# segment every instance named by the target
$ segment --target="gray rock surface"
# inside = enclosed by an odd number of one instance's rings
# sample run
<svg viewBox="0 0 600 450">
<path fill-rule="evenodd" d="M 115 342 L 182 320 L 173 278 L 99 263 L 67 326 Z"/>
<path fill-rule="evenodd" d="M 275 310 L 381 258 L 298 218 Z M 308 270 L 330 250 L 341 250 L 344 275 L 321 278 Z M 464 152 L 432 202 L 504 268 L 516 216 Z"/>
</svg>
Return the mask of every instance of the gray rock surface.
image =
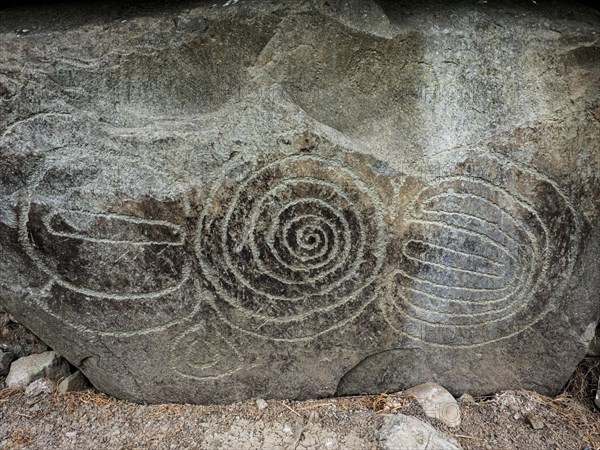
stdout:
<svg viewBox="0 0 600 450">
<path fill-rule="evenodd" d="M 534 415 L 532 415 L 527 417 L 527 420 L 533 430 L 539 430 L 543 429 L 545 425 L 543 421 L 538 417 Z"/>
<path fill-rule="evenodd" d="M 538 2 L 470 2 L 448 4 L 428 2 L 298 1 L 268 2 L 249 0 L 135 7 L 113 2 L 3 9 L 0 36 L 0 305 L 83 372 L 98 389 L 137 402 L 229 402 L 245 398 L 304 398 L 369 392 L 398 391 L 433 379 L 457 396 L 465 392 L 481 395 L 507 388 L 530 388 L 549 395 L 560 390 L 586 351 L 600 316 L 600 202 L 600 22 L 598 13 L 570 1 L 546 6 Z"/>
<path fill-rule="evenodd" d="M 8 374 L 5 381 L 7 387 L 15 389 L 25 389 L 34 381 L 41 378 L 46 378 L 57 381 L 68 376 L 70 372 L 67 362 L 53 351 L 49 351 L 40 354 L 36 354 L 20 358 L 12 363 Z"/>
<path fill-rule="evenodd" d="M 401 414 L 391 414 L 385 416 L 384 424 L 381 428 L 379 434 L 379 445 L 382 450 L 460 450 L 463 449 L 458 442 L 453 438 L 437 430 L 430 425 L 415 418 Z"/>
<path fill-rule="evenodd" d="M 10 351 L 0 348 L 0 376 L 4 376 L 8 374 L 10 367 L 11 364 L 13 360 L 14 356 Z"/>
<path fill-rule="evenodd" d="M 84 389 L 88 382 L 87 378 L 85 376 L 81 371 L 77 370 L 72 374 L 67 377 L 58 384 L 57 389 L 59 393 L 64 394 L 68 392 L 80 391 Z"/>
<path fill-rule="evenodd" d="M 403 395 L 415 398 L 419 403 L 423 409 L 427 417 L 433 418 L 438 420 L 450 427 L 459 427 L 461 422 L 461 417 L 459 404 L 453 396 L 444 388 L 434 383 L 428 382 L 403 391 Z"/>
<path fill-rule="evenodd" d="M 590 342 L 587 352 L 587 356 L 595 357 L 599 357 L 600 355 L 600 328 L 596 328 L 596 330 L 594 336 Z"/>
</svg>

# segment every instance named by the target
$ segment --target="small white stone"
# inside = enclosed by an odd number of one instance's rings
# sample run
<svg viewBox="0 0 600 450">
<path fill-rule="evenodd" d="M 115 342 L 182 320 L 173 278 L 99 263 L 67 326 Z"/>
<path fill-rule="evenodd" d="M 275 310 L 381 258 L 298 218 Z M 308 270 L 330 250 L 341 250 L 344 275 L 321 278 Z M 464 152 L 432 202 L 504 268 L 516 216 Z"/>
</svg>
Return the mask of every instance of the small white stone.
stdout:
<svg viewBox="0 0 600 450">
<path fill-rule="evenodd" d="M 325 447 L 328 448 L 333 448 L 336 444 L 336 440 L 330 437 L 328 438 L 327 438 L 324 444 Z"/>
<path fill-rule="evenodd" d="M 77 432 L 75 431 L 69 431 L 71 432 L 66 432 L 65 435 L 68 438 L 72 439 L 77 437 Z"/>
<path fill-rule="evenodd" d="M 29 384 L 25 390 L 25 394 L 28 396 L 33 397 L 41 395 L 50 394 L 55 391 L 55 384 L 50 380 L 46 378 L 42 378 L 36 380 Z"/>
<path fill-rule="evenodd" d="M 263 399 L 257 399 L 256 402 L 256 404 L 259 410 L 263 410 L 267 408 L 268 408 L 268 403 Z"/>
<path fill-rule="evenodd" d="M 413 397 L 418 401 L 427 416 L 438 420 L 450 427 L 456 427 L 460 426 L 461 420 L 460 408 L 455 398 L 445 389 L 441 386 L 435 383 L 426 383 L 409 389 L 403 392 L 403 395 Z"/>
<path fill-rule="evenodd" d="M 430 425 L 412 417 L 400 414 L 385 414 L 384 424 L 379 431 L 379 448 L 386 450 L 405 450 L 409 449 L 414 450 L 440 449 L 449 450 L 462 450 L 460 444 L 453 438 L 437 430 Z"/>
</svg>

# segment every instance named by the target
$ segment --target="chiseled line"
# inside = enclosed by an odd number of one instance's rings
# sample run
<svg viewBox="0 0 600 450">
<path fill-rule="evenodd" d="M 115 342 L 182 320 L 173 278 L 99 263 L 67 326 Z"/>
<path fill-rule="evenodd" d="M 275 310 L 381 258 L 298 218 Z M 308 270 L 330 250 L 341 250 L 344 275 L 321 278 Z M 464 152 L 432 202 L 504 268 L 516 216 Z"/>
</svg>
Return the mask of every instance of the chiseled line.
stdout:
<svg viewBox="0 0 600 450">
<path fill-rule="evenodd" d="M 83 210 L 76 210 L 60 208 L 53 208 L 57 211 L 54 214 L 62 212 L 70 214 L 88 215 L 94 217 L 105 217 L 111 219 L 120 220 L 145 225 L 162 225 L 170 228 L 177 232 L 182 232 L 182 227 L 172 222 L 158 219 L 150 219 L 120 214 L 110 213 L 100 213 Z"/>
<path fill-rule="evenodd" d="M 406 304 L 413 308 L 424 312 L 425 313 L 437 314 L 441 316 L 456 317 L 462 317 L 481 316 L 503 312 L 511 307 L 515 304 L 520 304 L 517 294 L 518 290 L 515 290 L 501 299 L 490 301 L 474 303 L 469 303 L 470 306 L 475 305 L 491 306 L 493 308 L 488 311 L 480 312 L 458 313 L 446 312 L 431 308 L 428 308 L 424 305 L 420 303 L 416 303 L 407 296 L 402 296 Z M 411 287 L 406 286 L 404 289 L 418 295 L 423 295 L 431 298 L 435 300 L 440 298 L 438 297 Z M 414 316 L 405 312 L 406 315 L 412 318 L 419 319 L 419 316 Z M 444 303 L 448 304 L 451 302 L 445 301 Z M 501 309 L 496 309 L 499 305 Z M 506 303 L 506 305 L 502 305 L 501 303 Z"/>
<path fill-rule="evenodd" d="M 416 293 L 422 294 L 438 301 L 442 304 L 453 304 L 464 305 L 470 307 L 477 307 L 481 305 L 491 304 L 503 302 L 510 297 L 531 288 L 530 278 L 530 272 L 528 272 L 515 283 L 499 289 L 498 291 L 507 291 L 502 297 L 498 297 L 492 298 L 485 295 L 488 293 L 483 293 L 482 297 L 473 299 L 458 298 L 439 295 L 436 290 L 425 290 L 419 287 L 413 287 L 409 285 L 402 285 L 403 289 L 411 290 Z M 464 290 L 465 288 L 446 286 L 442 290 Z M 419 280 L 412 280 L 417 283 L 426 284 L 431 284 L 430 282 Z M 396 271 L 403 275 L 405 275 L 405 272 Z"/>
<path fill-rule="evenodd" d="M 484 179 L 473 179 L 462 176 L 449 176 L 437 181 L 436 186 L 430 185 L 418 193 L 417 198 L 423 197 L 426 190 L 436 190 L 446 184 L 451 180 L 460 180 L 466 183 L 465 190 L 468 190 L 468 185 L 476 185 L 487 190 L 493 190 L 501 193 L 515 203 L 532 214 L 540 225 L 544 228 L 544 223 L 541 219 L 535 207 L 514 193 L 510 192 L 505 188 L 492 183 L 488 180 Z M 445 192 L 439 192 L 427 197 L 432 198 L 440 196 L 448 196 L 467 197 L 469 196 L 483 200 L 495 208 L 503 212 L 511 218 L 518 224 L 518 220 L 507 209 L 487 198 L 477 193 L 467 192 L 455 192 L 451 193 Z M 529 231 L 525 230 L 526 234 L 530 235 Z"/>
<path fill-rule="evenodd" d="M 509 320 L 521 310 L 525 307 L 526 303 L 524 302 L 515 308 L 508 314 L 504 316 L 475 324 L 443 324 L 439 322 L 434 322 L 413 316 L 408 316 L 411 320 L 433 326 L 435 328 L 447 328 L 451 329 L 456 328 L 475 328 L 485 326 L 492 324 Z M 410 336 L 415 337 L 413 334 L 407 333 Z M 429 342 L 424 339 L 424 341 Z"/>
<path fill-rule="evenodd" d="M 257 261 L 257 266 L 265 273 L 270 275 L 271 271 L 266 268 L 260 257 L 254 236 L 255 223 L 251 221 L 252 230 L 250 244 L 254 256 Z M 287 204 L 278 211 L 277 217 L 279 217 L 280 213 L 289 206 L 293 206 L 297 204 L 308 202 L 312 202 L 326 206 L 330 209 L 330 205 L 319 199 L 311 198 L 304 198 L 293 201 Z M 290 270 L 295 270 L 292 265 L 284 261 L 279 253 L 274 247 L 272 242 L 267 241 L 271 252 L 280 264 Z M 331 268 L 314 278 L 315 281 L 326 277 L 344 265 L 344 259 Z M 310 271 L 324 266 L 328 264 L 337 256 L 333 254 L 327 260 L 307 269 L 298 269 L 296 270 Z M 336 211 L 332 210 L 333 214 L 336 215 L 342 224 L 342 228 L 346 230 L 351 229 L 345 218 Z M 350 247 L 346 245 L 341 257 L 347 258 L 350 252 Z M 275 224 L 279 223 L 279 220 L 274 220 L 269 230 L 269 239 L 275 239 L 274 233 L 271 237 L 271 230 Z M 346 242 L 348 242 L 350 232 L 346 231 L 344 234 Z M 336 240 L 334 243 L 334 249 L 339 249 L 339 244 Z M 284 283 L 287 282 L 273 275 L 273 277 Z M 298 283 L 292 281 L 291 284 L 303 284 L 302 282 Z M 336 229 L 327 222 L 332 230 Z"/>
<path fill-rule="evenodd" d="M 495 227 L 494 223 L 467 213 L 457 212 L 450 212 L 438 210 L 427 210 L 427 212 L 434 213 L 440 222 L 445 223 L 451 226 L 459 228 L 472 229 L 470 228 L 461 227 L 458 225 L 442 221 L 443 217 L 451 216 L 461 218 L 466 221 L 471 220 L 481 221 L 491 227 Z M 511 236 L 507 234 L 504 230 L 497 229 L 497 233 L 504 236 L 511 242 L 513 247 L 521 248 L 526 248 L 526 243 L 520 243 Z M 481 231 L 481 234 L 485 235 L 499 244 L 504 246 L 510 249 L 510 243 L 504 243 L 497 240 L 500 236 L 495 236 L 491 233 L 487 234 Z M 467 224 L 462 224 L 466 226 Z"/>
<path fill-rule="evenodd" d="M 321 232 L 324 236 L 322 248 L 318 253 L 308 256 L 303 256 L 297 255 L 295 251 L 290 246 L 287 240 L 287 236 L 285 239 L 285 247 L 292 256 L 294 258 L 299 260 L 303 263 L 308 263 L 312 260 L 320 258 L 326 255 L 329 248 L 329 239 L 323 229 L 322 223 L 324 224 L 333 232 L 333 228 L 330 223 L 324 220 L 320 217 L 314 214 L 306 214 L 304 215 L 297 216 L 292 220 L 286 222 L 280 234 L 285 237 L 293 226 L 297 223 L 304 220 L 308 220 L 309 222 L 313 219 L 317 220 L 321 222 L 318 226 L 311 223 L 304 225 L 304 228 L 311 227 Z M 273 222 L 269 231 L 269 236 L 273 236 L 277 231 L 274 230 L 275 221 Z M 310 247 L 299 245 L 300 247 L 306 251 L 312 251 L 315 247 Z M 299 231 L 295 230 L 296 238 Z M 316 268 L 321 266 L 314 265 L 315 269 Z M 298 271 L 304 268 L 298 267 Z M 272 227 L 274 231 L 270 231 Z M 323 265 L 327 263 L 319 263 Z"/>
<path fill-rule="evenodd" d="M 502 160 L 514 167 L 518 170 L 528 174 L 538 180 L 548 183 L 559 196 L 570 211 L 572 221 L 568 221 L 575 226 L 574 233 L 569 233 L 570 238 L 574 242 L 570 242 L 567 258 L 567 272 L 562 274 L 561 289 L 564 289 L 565 285 L 573 272 L 580 251 L 581 239 L 582 220 L 570 198 L 565 194 L 556 182 L 538 170 L 536 168 L 520 162 L 518 164 L 510 159 L 505 155 L 494 150 L 491 150 L 492 156 L 498 160 Z M 551 236 L 545 222 L 541 221 L 546 235 Z M 548 271 L 549 261 L 545 261 L 544 269 Z M 550 244 L 547 241 L 547 251 Z"/>
<path fill-rule="evenodd" d="M 36 255 L 34 250 L 29 241 L 28 231 L 28 227 L 30 207 L 30 202 L 26 195 L 22 195 L 20 201 L 19 234 L 19 240 L 27 255 L 35 262 L 38 267 L 59 285 L 65 288 L 78 293 L 92 297 L 105 298 L 113 300 L 132 300 L 140 298 L 158 298 L 176 291 L 187 281 L 191 274 L 191 265 L 187 259 L 181 271 L 181 279 L 174 285 L 164 289 L 147 293 L 135 293 L 121 294 L 98 291 L 80 287 L 63 280 L 60 275 L 54 272 Z"/>
<path fill-rule="evenodd" d="M 420 244 L 426 245 L 430 247 L 433 247 L 470 258 L 474 258 L 481 259 L 486 262 L 493 265 L 497 266 L 501 269 L 506 269 L 506 263 L 498 262 L 488 257 L 478 254 L 472 254 L 441 245 L 433 243 L 430 241 L 426 241 L 424 240 L 411 238 L 408 242 L 413 242 Z"/>
<path fill-rule="evenodd" d="M 175 338 L 174 342 L 171 348 L 172 352 L 175 356 L 172 367 L 174 371 L 184 378 L 199 380 L 205 380 L 209 379 L 213 380 L 227 377 L 238 371 L 242 368 L 242 358 L 239 352 L 232 343 L 221 334 L 215 327 L 202 325 L 196 325 L 189 328 Z M 195 375 L 185 372 L 178 366 L 185 365 L 193 372 L 199 372 L 213 367 L 219 363 L 219 360 L 223 359 L 223 355 L 218 354 L 218 359 L 212 363 L 211 367 L 201 368 L 197 365 L 193 365 L 190 361 L 192 359 L 190 353 L 194 350 L 193 346 L 198 345 L 199 339 L 192 340 L 192 345 L 188 348 L 184 355 L 177 351 L 178 347 L 181 345 L 181 341 L 187 336 L 193 333 L 198 334 L 199 329 L 208 335 L 209 328 L 215 333 L 215 337 L 223 341 L 232 352 L 237 364 L 231 369 L 217 375 Z M 228 361 L 232 360 L 231 355 L 226 355 Z"/>
<path fill-rule="evenodd" d="M 516 287 L 510 286 L 499 289 L 499 291 L 507 291 L 502 297 L 493 298 L 482 296 L 482 298 L 475 300 L 471 300 L 443 297 L 432 291 L 426 291 L 410 285 L 402 285 L 401 288 L 405 290 L 411 291 L 416 294 L 421 294 L 435 300 L 440 305 L 448 304 L 450 305 L 454 304 L 461 305 L 471 308 L 476 308 L 482 305 L 492 305 L 502 303 L 526 286 L 522 281 Z"/>
<path fill-rule="evenodd" d="M 506 215 L 515 225 L 515 230 L 520 230 L 528 236 L 532 240 L 537 239 L 534 235 L 519 223 L 523 219 L 519 219 L 512 214 L 505 208 L 487 198 L 477 194 L 458 192 L 451 193 L 438 193 L 428 198 L 428 200 L 446 197 L 450 197 L 467 198 L 471 197 L 483 201 L 493 208 L 499 210 L 501 215 Z M 510 200 L 516 203 L 521 207 L 532 214 L 537 222 L 542 226 L 542 222 L 537 211 L 524 205 L 515 197 L 511 195 Z M 477 218 L 485 222 L 493 225 L 497 228 L 499 228 L 497 223 L 468 213 L 460 212 L 435 210 L 435 209 L 423 209 L 427 211 L 463 214 L 470 217 Z M 501 232 L 509 236 L 511 235 L 506 231 L 500 228 Z M 502 191 L 504 195 L 509 195 Z"/>
<path fill-rule="evenodd" d="M 428 220 L 418 219 L 411 219 L 411 222 L 414 223 L 422 224 L 450 229 L 452 231 L 460 231 L 466 234 L 470 234 L 475 236 L 485 241 L 487 241 L 489 245 L 496 247 L 500 251 L 506 254 L 508 257 L 510 259 L 517 263 L 516 257 L 510 252 L 510 248 L 508 248 L 490 237 L 475 230 L 457 225 L 453 224 L 449 224 L 445 222 L 441 221 Z"/>
<path fill-rule="evenodd" d="M 234 329 L 248 335 L 267 340 L 278 342 L 307 342 L 327 333 L 334 331 L 343 327 L 349 323 L 357 319 L 374 300 L 377 296 L 373 292 L 367 300 L 359 303 L 355 310 L 354 314 L 339 321 L 333 325 L 321 330 L 307 336 L 288 338 L 278 338 L 248 330 L 228 319 L 219 307 L 214 300 L 207 300 L 220 319 Z M 316 310 L 303 313 L 299 319 L 289 320 L 289 322 L 301 322 L 306 320 L 313 314 L 325 312 L 330 312 L 355 300 L 356 295 L 361 293 L 363 288 L 354 291 L 353 295 L 349 296 L 348 300 L 338 305 L 331 305 L 321 310 Z M 268 324 L 272 323 L 281 324 L 287 322 L 280 322 L 276 321 L 271 316 L 264 319 Z M 247 315 L 247 312 L 240 307 L 232 304 L 228 302 L 228 304 L 236 310 L 243 312 Z"/>
<path fill-rule="evenodd" d="M 53 212 L 46 214 L 42 220 L 42 222 L 49 233 L 55 236 L 71 238 L 96 243 L 117 244 L 121 244 L 139 246 L 163 245 L 170 246 L 182 246 L 185 241 L 185 232 L 182 227 L 174 223 L 158 220 L 149 220 L 128 216 L 110 214 L 94 213 L 85 211 L 81 211 L 62 209 L 58 209 Z M 93 217 L 105 217 L 114 220 L 118 220 L 143 225 L 156 225 L 168 227 L 179 235 L 178 241 L 142 241 L 98 238 L 82 235 L 84 234 L 60 232 L 55 230 L 50 222 L 55 217 L 61 213 L 87 215 Z"/>
<path fill-rule="evenodd" d="M 444 289 L 463 290 L 469 292 L 499 292 L 507 289 L 505 288 L 479 288 L 461 287 L 445 285 L 441 284 L 428 280 L 419 278 L 409 274 L 401 269 L 397 269 L 396 272 L 402 274 L 404 277 L 416 282 L 421 283 L 429 284 L 439 288 Z"/>
<path fill-rule="evenodd" d="M 190 311 L 183 316 L 169 321 L 160 325 L 156 325 L 143 328 L 139 330 L 125 331 L 103 331 L 89 328 L 80 324 L 77 324 L 65 319 L 63 315 L 59 315 L 49 308 L 47 304 L 38 297 L 34 297 L 34 303 L 52 317 L 61 322 L 82 333 L 93 333 L 91 334 L 112 337 L 134 337 L 154 333 L 161 332 L 192 318 L 198 313 L 202 304 L 200 301 L 196 301 Z"/>
<path fill-rule="evenodd" d="M 430 266 L 437 267 L 443 270 L 460 272 L 476 276 L 483 277 L 498 279 L 502 279 L 506 276 L 493 274 L 486 272 L 479 272 L 474 270 L 456 267 L 428 260 L 420 259 L 407 253 L 407 242 L 403 246 L 403 254 L 407 259 Z"/>
<path fill-rule="evenodd" d="M 287 179 L 283 181 L 263 195 L 253 210 L 250 221 L 252 238 L 249 243 L 260 270 L 283 283 L 287 282 L 272 274 L 272 272 L 266 268 L 260 258 L 254 237 L 254 232 L 260 211 L 264 210 L 263 205 L 268 196 L 273 196 L 277 191 L 299 183 L 318 184 L 333 189 L 334 192 L 345 200 L 357 217 L 360 217 L 352 202 L 347 197 L 335 184 L 322 180 L 306 177 L 298 177 L 300 178 Z M 282 211 L 287 208 L 310 200 L 321 204 L 332 212 L 340 221 L 342 225 L 345 242 L 349 242 L 351 237 L 350 226 L 344 217 L 328 203 L 320 199 L 316 199 L 312 198 L 300 198 L 287 203 L 277 211 L 276 217 L 279 217 Z M 345 260 L 349 255 L 351 246 L 345 245 L 339 262 L 322 274 L 314 279 L 315 281 L 325 278 L 330 274 L 343 267 Z M 363 250 L 365 243 L 364 233 L 361 228 L 357 231 L 361 238 L 361 243 L 360 250 L 356 256 L 355 261 L 362 261 Z M 291 266 L 284 261 L 273 246 L 272 242 L 268 242 L 270 248 L 276 259 L 285 267 L 291 270 Z M 288 284 L 303 284 L 306 282 L 292 282 Z M 270 232 L 268 237 L 274 239 Z M 335 254 L 329 259 L 333 260 Z M 273 222 L 271 227 L 277 222 Z"/>
</svg>

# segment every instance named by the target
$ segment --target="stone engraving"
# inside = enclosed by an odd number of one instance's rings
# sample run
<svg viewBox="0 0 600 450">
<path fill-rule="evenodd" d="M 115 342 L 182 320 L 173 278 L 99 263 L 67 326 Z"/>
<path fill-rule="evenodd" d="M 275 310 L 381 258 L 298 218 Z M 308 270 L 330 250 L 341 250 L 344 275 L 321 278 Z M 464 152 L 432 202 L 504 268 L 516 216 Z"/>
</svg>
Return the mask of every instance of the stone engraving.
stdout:
<svg viewBox="0 0 600 450">
<path fill-rule="evenodd" d="M 416 338 L 439 345 L 466 346 L 492 342 L 519 333 L 542 318 L 553 306 L 546 299 L 547 293 L 562 290 L 577 257 L 579 234 L 579 220 L 568 199 L 552 181 L 531 170 L 523 168 L 511 161 L 492 158 L 484 158 L 466 165 L 468 173 L 437 177 L 419 192 L 409 206 L 406 216 L 408 230 L 402 248 L 402 267 L 396 271 L 394 290 L 398 312 L 409 319 L 403 331 Z M 547 211 L 546 201 L 560 207 L 561 218 Z M 502 171 L 494 173 L 489 170 L 495 167 L 503 167 Z"/>
<path fill-rule="evenodd" d="M 122 255 L 127 253 L 127 247 L 131 248 L 151 246 L 155 249 L 165 247 L 182 247 L 185 236 L 183 229 L 174 224 L 162 221 L 147 220 L 134 217 L 85 211 L 69 210 L 52 210 L 43 217 L 44 233 L 49 237 L 59 238 L 62 245 L 72 242 L 82 243 L 99 244 L 112 253 Z M 85 279 L 78 282 L 69 281 L 69 274 L 64 272 L 45 261 L 45 257 L 36 250 L 35 243 L 37 233 L 31 230 L 28 219 L 31 208 L 31 204 L 25 199 L 20 208 L 22 219 L 20 223 L 21 242 L 27 254 L 43 272 L 47 274 L 57 284 L 67 289 L 84 295 L 93 297 L 110 298 L 116 300 L 132 300 L 138 298 L 158 298 L 178 290 L 189 277 L 190 273 L 189 263 L 182 267 L 180 280 L 161 289 L 145 292 L 134 291 L 125 293 L 121 292 L 97 290 L 85 287 Z M 102 228 L 109 228 L 116 225 L 122 228 L 129 225 L 131 234 L 138 232 L 132 225 L 137 225 L 166 228 L 174 234 L 174 240 L 155 241 L 149 240 L 147 236 L 140 236 L 139 240 L 134 237 L 122 239 L 116 239 L 97 237 L 93 237 L 94 234 L 102 234 Z M 87 218 L 86 223 L 91 229 L 88 233 L 80 231 L 58 231 L 57 227 L 61 225 L 69 228 L 69 218 L 75 218 L 80 225 L 83 217 Z"/>
<path fill-rule="evenodd" d="M 174 365 L 173 371 L 183 377 L 189 379 L 197 380 L 218 379 L 228 377 L 242 368 L 242 358 L 240 353 L 232 343 L 218 330 L 213 325 L 195 324 L 174 339 L 172 351 Z"/>
<path fill-rule="evenodd" d="M 374 283 L 383 265 L 387 235 L 382 216 L 382 207 L 376 193 L 349 168 L 337 161 L 314 155 L 294 155 L 268 162 L 230 167 L 219 177 L 202 214 L 198 230 L 196 249 L 203 275 L 208 279 L 216 297 L 212 304 L 224 320 L 245 332 L 278 340 L 309 339 L 341 326 L 357 317 L 373 299 Z"/>
<path fill-rule="evenodd" d="M 169 221 L 128 214 L 106 212 L 98 198 L 104 194 L 94 192 L 94 185 L 102 182 L 102 174 L 94 173 L 100 179 L 89 186 L 73 186 L 57 194 L 54 179 L 60 179 L 65 170 L 51 157 L 33 177 L 26 190 L 20 194 L 18 231 L 20 243 L 26 255 L 51 281 L 45 289 L 47 298 L 38 298 L 35 302 L 47 312 L 73 327 L 82 331 L 111 335 L 132 335 L 159 331 L 196 312 L 200 302 L 181 299 L 186 295 L 182 290 L 190 278 L 191 264 L 184 251 L 187 233 L 183 226 Z M 88 324 L 81 312 L 81 305 L 103 313 L 108 318 L 102 326 Z M 163 316 L 156 301 L 178 304 L 177 308 L 168 309 L 171 315 L 179 310 L 173 317 Z M 130 320 L 139 309 L 146 310 L 143 322 Z M 148 264 L 165 268 L 158 274 L 150 273 Z M 59 200 L 62 206 L 54 206 Z"/>
<path fill-rule="evenodd" d="M 434 380 L 456 394 L 484 395 L 502 389 L 536 389 L 545 394 L 556 394 L 581 359 L 600 317 L 600 202 L 600 91 L 600 16 L 575 2 L 560 2 L 552 7 L 465 2 L 456 5 L 349 0 L 342 2 L 229 2 L 227 8 L 200 1 L 186 7 L 148 4 L 115 14 L 104 3 L 0 9 L 0 248 L 0 305 L 85 373 L 99 390 L 138 402 L 233 402 L 250 398 L 303 398 L 391 391 Z M 26 21 L 31 34 L 15 33 Z"/>
</svg>

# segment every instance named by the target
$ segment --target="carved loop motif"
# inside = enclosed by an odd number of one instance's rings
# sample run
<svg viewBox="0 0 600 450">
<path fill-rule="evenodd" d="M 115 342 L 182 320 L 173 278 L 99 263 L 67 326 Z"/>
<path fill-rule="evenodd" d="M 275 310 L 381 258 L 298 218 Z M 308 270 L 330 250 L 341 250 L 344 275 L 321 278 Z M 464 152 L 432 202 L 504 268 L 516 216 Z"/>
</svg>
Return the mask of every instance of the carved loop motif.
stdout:
<svg viewBox="0 0 600 450">
<path fill-rule="evenodd" d="M 336 161 L 312 155 L 294 155 L 268 163 L 256 170 L 248 170 L 239 165 L 228 169 L 212 191 L 199 223 L 196 249 L 202 270 L 216 296 L 213 306 L 228 323 L 247 332 L 280 340 L 292 340 L 310 338 L 341 326 L 359 315 L 373 299 L 374 282 L 382 267 L 387 238 L 382 215 L 383 209 L 377 196 L 353 171 Z"/>
</svg>

